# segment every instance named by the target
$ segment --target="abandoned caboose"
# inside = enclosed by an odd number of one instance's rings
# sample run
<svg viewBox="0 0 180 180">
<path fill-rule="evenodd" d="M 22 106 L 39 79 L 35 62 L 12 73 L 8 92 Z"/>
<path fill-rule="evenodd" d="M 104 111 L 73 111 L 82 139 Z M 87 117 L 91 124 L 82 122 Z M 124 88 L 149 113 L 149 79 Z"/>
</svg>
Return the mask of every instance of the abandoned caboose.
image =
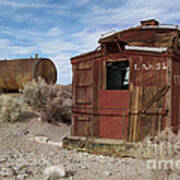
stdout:
<svg viewBox="0 0 180 180">
<path fill-rule="evenodd" d="M 145 21 L 141 21 L 141 25 L 122 31 L 104 35 L 99 39 L 100 47 L 94 51 L 71 58 L 73 73 L 73 105 L 72 109 L 73 115 L 71 136 L 64 138 L 64 146 L 70 148 L 86 149 L 92 152 L 106 152 L 106 150 L 113 152 L 120 153 L 124 144 L 131 144 L 142 140 L 148 135 L 154 136 L 167 127 L 172 127 L 174 133 L 178 131 L 180 123 L 180 31 L 178 26 L 168 25 L 160 25 L 158 21 L 154 20 L 149 20 Z"/>
</svg>

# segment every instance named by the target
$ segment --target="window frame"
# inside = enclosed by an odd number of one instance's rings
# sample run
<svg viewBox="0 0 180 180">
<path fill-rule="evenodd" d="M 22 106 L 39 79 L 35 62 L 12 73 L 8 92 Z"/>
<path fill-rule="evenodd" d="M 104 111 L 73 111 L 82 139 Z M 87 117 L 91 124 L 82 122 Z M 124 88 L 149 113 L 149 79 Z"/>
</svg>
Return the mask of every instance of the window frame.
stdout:
<svg viewBox="0 0 180 180">
<path fill-rule="evenodd" d="M 112 63 L 114 62 L 118 62 L 129 61 L 129 88 L 124 90 L 128 90 L 130 89 L 131 75 L 130 77 L 131 71 L 131 67 L 130 69 L 131 65 L 131 60 L 126 58 L 120 58 L 118 59 L 109 59 L 104 61 L 103 63 L 103 67 L 102 80 L 102 89 L 105 90 L 110 91 L 110 89 L 107 89 L 107 71 L 106 64 L 112 62 Z M 120 90 L 116 89 L 119 91 L 125 91 L 120 89 L 118 89 Z"/>
</svg>

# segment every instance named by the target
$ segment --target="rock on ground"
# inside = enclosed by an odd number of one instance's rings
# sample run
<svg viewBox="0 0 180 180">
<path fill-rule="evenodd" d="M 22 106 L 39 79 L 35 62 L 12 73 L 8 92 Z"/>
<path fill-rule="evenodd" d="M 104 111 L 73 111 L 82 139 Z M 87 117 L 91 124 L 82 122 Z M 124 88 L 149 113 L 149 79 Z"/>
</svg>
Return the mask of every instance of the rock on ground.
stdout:
<svg viewBox="0 0 180 180">
<path fill-rule="evenodd" d="M 47 178 L 47 179 L 52 180 L 56 180 L 60 178 L 62 178 L 66 176 L 66 172 L 64 167 L 62 166 L 64 165 L 58 165 L 54 166 L 50 166 L 46 168 L 45 169 L 43 173 Z"/>
</svg>

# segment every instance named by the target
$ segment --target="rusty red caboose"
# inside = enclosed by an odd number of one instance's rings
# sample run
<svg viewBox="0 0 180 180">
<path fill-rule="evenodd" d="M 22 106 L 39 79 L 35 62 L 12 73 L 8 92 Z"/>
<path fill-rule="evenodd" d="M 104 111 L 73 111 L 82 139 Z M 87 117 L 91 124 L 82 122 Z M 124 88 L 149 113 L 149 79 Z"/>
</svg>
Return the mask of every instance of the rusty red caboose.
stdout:
<svg viewBox="0 0 180 180">
<path fill-rule="evenodd" d="M 101 144 L 101 148 L 108 144 L 118 145 L 121 142 L 127 143 L 141 141 L 148 135 L 154 136 L 167 127 L 172 127 L 174 132 L 178 131 L 180 123 L 180 31 L 178 26 L 166 25 L 161 25 L 155 20 L 149 20 L 145 21 L 141 21 L 141 25 L 137 27 L 114 33 L 104 35 L 99 39 L 100 47 L 94 51 L 71 58 L 73 73 L 73 105 L 72 110 L 73 114 L 72 121 L 72 129 L 71 136 L 64 139 L 64 146 L 69 147 L 84 148 L 89 149 L 93 152 L 98 152 L 97 144 Z M 118 148 L 111 150 L 115 152 Z"/>
</svg>

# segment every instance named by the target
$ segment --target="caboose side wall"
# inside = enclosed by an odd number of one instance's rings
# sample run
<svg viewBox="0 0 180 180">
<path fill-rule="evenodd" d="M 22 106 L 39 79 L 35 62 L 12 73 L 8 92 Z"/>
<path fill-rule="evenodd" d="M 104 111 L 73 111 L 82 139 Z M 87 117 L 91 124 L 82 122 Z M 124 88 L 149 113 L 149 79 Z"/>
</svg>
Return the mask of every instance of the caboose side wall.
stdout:
<svg viewBox="0 0 180 180">
<path fill-rule="evenodd" d="M 74 58 L 71 60 L 73 67 L 73 111 L 72 134 L 74 136 L 89 136 L 116 139 L 125 139 L 129 141 L 137 141 L 142 139 L 148 134 L 153 135 L 168 126 L 168 122 L 171 115 L 171 103 L 166 103 L 171 99 L 172 95 L 171 89 L 168 84 L 171 84 L 172 74 L 168 69 L 170 69 L 177 65 L 170 62 L 173 55 L 143 52 L 127 51 L 122 54 L 120 53 L 109 56 L 107 56 L 101 52 L 94 52 Z M 106 90 L 106 73 L 105 63 L 110 62 L 124 61 L 129 59 L 130 67 L 129 90 Z M 172 120 L 172 125 L 178 124 L 177 119 L 178 113 L 172 117 L 176 120 Z M 179 81 L 179 76 L 176 76 L 176 81 Z M 177 98 L 180 98 L 178 94 Z M 174 92 L 178 90 L 173 90 Z"/>
<path fill-rule="evenodd" d="M 170 105 L 166 103 L 169 97 L 168 95 L 171 90 L 168 85 L 168 76 L 172 76 L 168 74 L 168 61 L 172 60 L 165 56 L 163 57 L 156 54 L 150 56 L 130 56 L 132 63 L 131 69 L 132 67 L 131 75 L 130 90 L 131 98 L 129 106 L 130 111 L 129 116 L 129 128 L 128 135 L 129 141 L 137 141 L 142 140 L 148 135 L 152 135 L 152 136 L 156 135 L 158 131 L 160 131 L 167 126 L 167 109 L 170 109 Z"/>
<path fill-rule="evenodd" d="M 95 91 L 97 84 L 98 79 L 97 78 L 97 77 L 93 75 L 96 74 L 97 68 L 96 61 L 97 60 L 101 57 L 101 52 L 96 51 L 94 52 L 88 53 L 84 55 L 74 58 L 71 59 L 73 74 L 73 82 L 72 86 L 73 92 L 73 107 L 72 112 L 73 110 L 72 123 L 72 130 L 71 134 L 74 136 L 97 136 L 98 131 L 98 127 L 96 119 L 97 118 L 93 116 L 96 112 L 96 95 Z"/>
<path fill-rule="evenodd" d="M 124 137 L 128 140 L 132 141 L 136 141 L 144 137 L 148 134 L 155 135 L 159 128 L 161 129 L 165 127 L 166 117 L 166 107 L 165 102 L 166 96 L 162 94 L 167 90 L 167 62 L 169 59 L 168 55 L 163 55 L 155 53 L 133 52 L 125 52 L 127 53 L 113 55 L 104 57 L 103 59 L 101 76 L 100 80 L 101 88 L 98 93 L 99 95 L 99 113 L 103 115 L 100 115 L 100 137 L 106 138 L 123 139 Z M 123 61 L 128 59 L 130 62 L 130 85 L 128 90 L 106 90 L 106 81 L 104 77 L 106 77 L 106 73 L 105 62 L 119 61 Z M 152 99 L 159 95 L 158 94 L 163 96 L 159 101 L 154 103 L 149 107 L 147 112 L 139 115 L 140 112 L 147 107 L 149 102 L 150 104 Z M 103 114 L 108 114 L 106 116 Z"/>
</svg>

